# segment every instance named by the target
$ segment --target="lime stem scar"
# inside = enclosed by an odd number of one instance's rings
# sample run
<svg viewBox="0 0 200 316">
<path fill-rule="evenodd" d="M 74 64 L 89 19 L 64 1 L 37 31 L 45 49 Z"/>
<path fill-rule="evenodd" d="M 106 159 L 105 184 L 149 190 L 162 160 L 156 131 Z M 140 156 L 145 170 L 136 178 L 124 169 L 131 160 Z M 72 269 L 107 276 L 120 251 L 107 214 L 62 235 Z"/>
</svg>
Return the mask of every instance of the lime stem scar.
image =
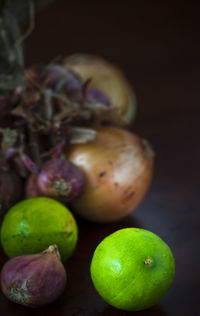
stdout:
<svg viewBox="0 0 200 316">
<path fill-rule="evenodd" d="M 152 263 L 152 259 L 148 258 L 146 258 L 144 262 L 144 264 L 149 265 Z"/>
</svg>

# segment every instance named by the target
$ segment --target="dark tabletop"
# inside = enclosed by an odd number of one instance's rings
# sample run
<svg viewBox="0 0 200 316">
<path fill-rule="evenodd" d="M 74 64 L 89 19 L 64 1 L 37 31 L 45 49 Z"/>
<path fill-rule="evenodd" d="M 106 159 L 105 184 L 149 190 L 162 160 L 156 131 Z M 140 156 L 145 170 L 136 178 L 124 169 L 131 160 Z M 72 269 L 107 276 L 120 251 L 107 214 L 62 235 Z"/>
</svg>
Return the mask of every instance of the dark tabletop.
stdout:
<svg viewBox="0 0 200 316">
<path fill-rule="evenodd" d="M 51 316 L 139 315 L 153 316 L 198 315 L 199 305 L 200 268 L 199 237 L 200 221 L 199 192 L 200 164 L 200 93 L 199 85 L 200 63 L 199 18 L 200 6 L 197 1 L 151 1 L 147 0 L 119 1 L 57 0 L 53 5 L 38 15 L 36 19 L 36 28 L 26 42 L 26 64 L 47 63 L 57 56 L 64 56 L 77 52 L 97 54 L 120 65 L 124 70 L 136 92 L 138 104 L 137 116 L 132 127 L 133 131 L 146 138 L 151 142 L 156 153 L 154 177 L 149 191 L 142 203 L 132 215 L 118 223 L 106 225 L 97 225 L 78 219 L 80 233 L 78 246 L 74 254 L 66 264 L 68 279 L 66 290 L 60 299 L 50 306 L 40 310 L 32 310 L 11 303 L 0 293 L 0 316 L 46 315 Z M 146 311 L 133 313 L 120 311 L 109 306 L 97 294 L 90 279 L 89 267 L 93 252 L 98 243 L 107 235 L 122 227 L 141 227 L 156 233 L 168 243 L 174 253 L 176 264 L 176 274 L 174 282 L 168 293 L 158 305 Z M 1 265 L 6 260 L 5 256 L 1 253 Z"/>
</svg>

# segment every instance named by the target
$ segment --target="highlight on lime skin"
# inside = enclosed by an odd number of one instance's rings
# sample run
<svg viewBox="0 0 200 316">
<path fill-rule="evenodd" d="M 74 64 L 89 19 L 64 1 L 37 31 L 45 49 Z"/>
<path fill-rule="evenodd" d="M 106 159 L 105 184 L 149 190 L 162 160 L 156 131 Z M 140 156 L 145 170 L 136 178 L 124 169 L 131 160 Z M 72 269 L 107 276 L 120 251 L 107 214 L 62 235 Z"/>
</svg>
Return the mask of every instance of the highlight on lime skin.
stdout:
<svg viewBox="0 0 200 316">
<path fill-rule="evenodd" d="M 90 268 L 92 281 L 97 291 L 106 302 L 116 308 L 129 311 L 138 311 L 146 309 L 158 303 L 167 292 L 173 282 L 175 271 L 175 264 L 173 255 L 169 247 L 163 240 L 153 233 L 144 229 L 132 228 L 126 228 L 117 231 L 104 239 L 97 247 L 93 255 Z"/>
</svg>

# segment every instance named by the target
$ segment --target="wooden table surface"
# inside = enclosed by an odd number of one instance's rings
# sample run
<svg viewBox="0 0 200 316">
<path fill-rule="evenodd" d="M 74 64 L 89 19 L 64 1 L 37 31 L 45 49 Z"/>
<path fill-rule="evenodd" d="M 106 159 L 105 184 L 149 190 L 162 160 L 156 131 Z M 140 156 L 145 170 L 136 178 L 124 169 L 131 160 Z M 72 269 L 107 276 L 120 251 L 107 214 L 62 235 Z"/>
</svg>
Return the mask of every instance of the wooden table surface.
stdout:
<svg viewBox="0 0 200 316">
<path fill-rule="evenodd" d="M 59 316 L 134 315 L 159 316 L 198 315 L 199 308 L 200 262 L 199 242 L 200 220 L 199 193 L 200 163 L 200 104 L 199 79 L 200 69 L 199 12 L 200 6 L 197 1 L 151 1 L 147 0 L 123 1 L 98 1 L 78 0 L 71 2 L 63 0 L 57 0 L 53 5 L 37 16 L 35 30 L 26 42 L 26 65 L 40 62 L 47 63 L 57 56 L 64 56 L 77 52 L 89 53 L 100 55 L 118 64 L 123 68 L 135 90 L 138 102 L 138 111 L 132 130 L 149 140 L 152 144 L 156 153 L 155 170 L 152 185 L 144 200 L 132 215 L 118 223 L 106 225 L 97 225 L 78 219 L 80 233 L 78 246 L 74 254 L 66 264 L 68 282 L 65 292 L 57 302 L 41 310 L 32 310 L 9 302 L 4 296 L 0 293 L 0 316 L 28 316 L 36 315 Z M 142 312 L 123 312 L 109 306 L 97 294 L 90 280 L 89 267 L 93 252 L 98 243 L 107 235 L 122 227 L 141 227 L 156 233 L 168 243 L 174 253 L 176 264 L 176 274 L 174 282 L 168 293 L 157 306 Z M 1 265 L 5 262 L 6 258 L 1 251 Z"/>
</svg>

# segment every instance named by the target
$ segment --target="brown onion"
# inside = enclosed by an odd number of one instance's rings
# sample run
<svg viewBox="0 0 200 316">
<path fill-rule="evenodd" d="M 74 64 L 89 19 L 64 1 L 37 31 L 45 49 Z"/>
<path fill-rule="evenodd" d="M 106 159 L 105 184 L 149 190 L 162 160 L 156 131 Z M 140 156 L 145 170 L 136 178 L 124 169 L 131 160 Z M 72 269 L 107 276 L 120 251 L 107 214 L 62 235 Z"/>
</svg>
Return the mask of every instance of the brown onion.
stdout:
<svg viewBox="0 0 200 316">
<path fill-rule="evenodd" d="M 136 105 L 136 101 L 134 93 L 128 81 L 121 70 L 115 65 L 107 61 L 100 57 L 84 54 L 75 54 L 65 59 L 64 64 L 67 70 L 71 70 L 79 74 L 83 81 L 85 81 L 91 78 L 91 83 L 90 81 L 89 87 L 93 89 L 97 89 L 101 91 L 107 95 L 110 100 L 112 105 L 116 107 L 119 111 L 121 115 L 122 119 L 117 124 L 129 125 L 135 116 Z"/>
<path fill-rule="evenodd" d="M 72 205 L 72 209 L 77 213 L 89 220 L 97 222 L 109 222 L 119 220 L 132 212 L 136 208 L 143 198 L 148 188 L 151 181 L 153 168 L 153 153 L 151 148 L 147 142 L 136 135 L 122 129 L 111 127 L 103 127 L 96 129 L 97 135 L 94 141 L 84 144 L 71 145 L 66 154 L 68 159 L 81 169 L 85 177 L 85 185 L 83 193 L 80 197 L 73 201 Z"/>
</svg>

